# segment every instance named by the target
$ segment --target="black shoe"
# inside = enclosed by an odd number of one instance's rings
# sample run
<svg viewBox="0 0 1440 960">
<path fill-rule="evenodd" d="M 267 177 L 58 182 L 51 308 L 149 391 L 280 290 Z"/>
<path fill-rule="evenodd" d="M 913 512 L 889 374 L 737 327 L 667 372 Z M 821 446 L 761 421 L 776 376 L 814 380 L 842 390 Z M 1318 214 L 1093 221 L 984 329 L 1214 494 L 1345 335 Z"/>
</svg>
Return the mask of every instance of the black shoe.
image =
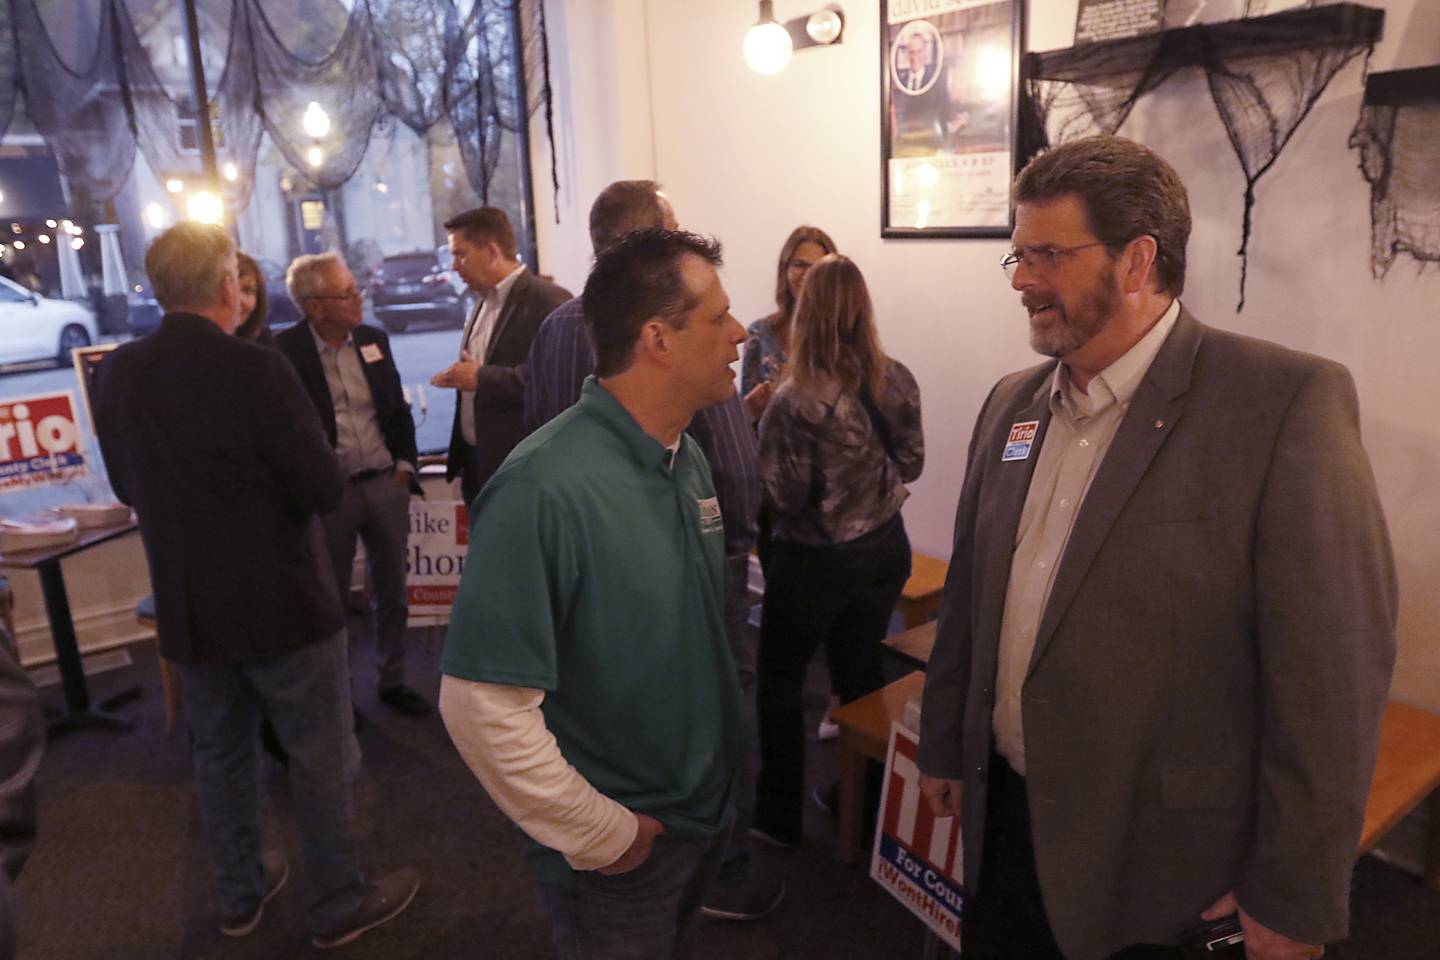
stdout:
<svg viewBox="0 0 1440 960">
<path fill-rule="evenodd" d="M 433 711 L 432 705 L 414 690 L 402 684 L 396 686 L 381 688 L 377 694 L 380 702 L 398 713 L 413 717 L 428 717 Z"/>
<path fill-rule="evenodd" d="M 371 884 L 367 896 L 351 915 L 330 931 L 312 936 L 312 945 L 319 949 L 332 949 L 351 943 L 366 932 L 388 922 L 406 909 L 413 900 L 420 886 L 420 877 L 414 867 L 404 867 Z"/>
<path fill-rule="evenodd" d="M 286 883 L 289 873 L 288 861 L 282 851 L 263 851 L 260 856 L 264 881 L 264 892 L 261 900 L 252 912 L 238 917 L 222 918 L 220 928 L 222 935 L 229 937 L 243 937 L 254 931 L 262 918 L 264 905 L 273 898 Z"/>
<path fill-rule="evenodd" d="M 749 921 L 761 919 L 775 910 L 783 899 L 786 891 L 784 881 L 777 877 L 762 877 L 759 872 L 752 869 L 743 878 L 742 882 L 733 887 L 717 887 L 707 896 L 700 909 L 701 914 L 709 917 L 737 921 Z"/>
<path fill-rule="evenodd" d="M 838 803 L 838 784 L 833 784 L 825 788 L 817 787 L 812 790 L 811 797 L 813 802 L 817 808 L 832 818 L 837 817 Z"/>
</svg>

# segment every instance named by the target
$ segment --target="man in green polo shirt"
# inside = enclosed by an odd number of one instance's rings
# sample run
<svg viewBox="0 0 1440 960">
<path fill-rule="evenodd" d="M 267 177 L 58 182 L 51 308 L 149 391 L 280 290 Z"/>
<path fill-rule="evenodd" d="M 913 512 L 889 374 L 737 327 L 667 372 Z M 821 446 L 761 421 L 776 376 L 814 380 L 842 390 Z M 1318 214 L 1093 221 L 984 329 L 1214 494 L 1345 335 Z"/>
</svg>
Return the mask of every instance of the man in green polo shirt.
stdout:
<svg viewBox="0 0 1440 960">
<path fill-rule="evenodd" d="M 723 526 L 707 462 L 684 428 L 698 410 L 727 399 L 735 391 L 730 366 L 745 335 L 719 282 L 720 245 L 689 233 L 656 229 L 636 232 L 598 257 L 582 295 L 597 365 L 577 404 L 519 444 L 474 503 L 470 552 L 459 589 L 442 664 L 441 714 L 460 753 L 495 802 L 533 841 L 528 860 L 540 884 L 561 958 L 680 957 L 689 955 L 698 908 L 723 854 L 741 748 L 740 694 L 723 624 Z"/>
</svg>

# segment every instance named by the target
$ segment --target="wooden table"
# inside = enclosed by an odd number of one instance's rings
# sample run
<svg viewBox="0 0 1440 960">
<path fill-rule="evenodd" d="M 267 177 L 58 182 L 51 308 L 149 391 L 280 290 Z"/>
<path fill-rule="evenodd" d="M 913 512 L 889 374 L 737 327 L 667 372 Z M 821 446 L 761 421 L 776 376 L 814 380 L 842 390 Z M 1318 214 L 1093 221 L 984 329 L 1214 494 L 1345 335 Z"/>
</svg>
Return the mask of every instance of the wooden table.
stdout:
<svg viewBox="0 0 1440 960">
<path fill-rule="evenodd" d="M 1425 883 L 1433 890 L 1440 891 L 1440 784 L 1440 715 L 1390 700 L 1382 721 L 1379 756 L 1367 803 L 1364 827 L 1357 855 L 1368 853 L 1396 825 L 1423 802 L 1430 801 L 1429 834 L 1423 875 Z"/>
<path fill-rule="evenodd" d="M 65 708 L 50 724 L 50 736 L 56 737 L 81 727 L 98 726 L 124 731 L 133 730 L 133 722 L 109 711 L 114 707 L 137 697 L 140 688 L 128 688 L 92 707 L 78 647 L 78 642 L 61 563 L 63 559 L 133 532 L 139 527 L 133 519 L 122 524 L 80 531 L 79 539 L 68 544 L 18 552 L 0 553 L 0 569 L 35 570 L 39 577 L 64 691 Z"/>
<path fill-rule="evenodd" d="M 948 568 L 947 562 L 913 551 L 911 574 L 904 587 L 896 608 L 901 614 L 906 628 L 912 628 L 924 623 L 938 612 Z"/>
<path fill-rule="evenodd" d="M 923 688 L 924 672 L 915 671 L 875 692 L 834 710 L 831 718 L 839 726 L 838 855 L 841 862 L 852 863 L 858 859 L 863 838 L 862 810 L 864 805 L 867 760 L 885 761 L 892 720 L 898 721 L 904 717 L 905 702 L 919 696 Z"/>
<path fill-rule="evenodd" d="M 926 668 L 935 640 L 937 622 L 929 621 L 900 633 L 889 636 L 883 642 L 884 650 L 908 666 L 922 670 Z"/>
</svg>

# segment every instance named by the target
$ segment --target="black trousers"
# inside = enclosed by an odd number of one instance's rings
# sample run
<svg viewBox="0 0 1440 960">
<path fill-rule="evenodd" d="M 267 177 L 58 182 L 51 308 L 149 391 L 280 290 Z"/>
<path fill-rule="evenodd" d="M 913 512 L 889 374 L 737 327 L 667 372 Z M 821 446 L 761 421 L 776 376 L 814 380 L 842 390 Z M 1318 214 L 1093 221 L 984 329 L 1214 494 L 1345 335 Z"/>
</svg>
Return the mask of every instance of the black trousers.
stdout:
<svg viewBox="0 0 1440 960">
<path fill-rule="evenodd" d="M 757 786 L 756 825 L 773 836 L 797 842 L 801 836 L 805 770 L 805 738 L 802 693 L 807 668 L 818 647 L 825 645 L 833 690 L 843 704 L 883 687 L 882 645 L 894 607 L 910 571 L 911 551 L 899 513 L 883 526 L 854 541 L 829 547 L 804 546 L 777 539 L 773 543 L 766 583 L 758 663 L 758 720 L 762 767 Z"/>
<path fill-rule="evenodd" d="M 1064 960 L 1047 918 L 1037 877 L 1025 782 L 1002 757 L 992 754 L 988 783 L 986 835 L 978 891 L 964 902 L 961 929 L 961 956 L 966 960 Z M 1193 956 L 1222 960 L 1243 960 L 1243 945 L 1211 953 L 1192 953 L 1175 946 L 1142 944 L 1128 947 L 1112 955 L 1110 960 L 1190 960 Z"/>
</svg>

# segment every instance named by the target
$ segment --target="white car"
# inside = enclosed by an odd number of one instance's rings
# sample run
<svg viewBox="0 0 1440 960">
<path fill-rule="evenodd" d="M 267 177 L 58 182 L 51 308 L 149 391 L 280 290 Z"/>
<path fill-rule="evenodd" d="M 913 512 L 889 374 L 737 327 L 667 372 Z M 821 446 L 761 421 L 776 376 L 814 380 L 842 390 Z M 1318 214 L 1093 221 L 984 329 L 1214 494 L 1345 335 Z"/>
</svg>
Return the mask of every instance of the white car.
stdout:
<svg viewBox="0 0 1440 960">
<path fill-rule="evenodd" d="M 99 334 L 95 317 L 88 308 L 72 302 L 45 298 L 10 280 L 0 276 L 0 362 L 5 364 L 52 359 L 63 365 L 71 364 L 71 349 L 90 345 Z"/>
</svg>

